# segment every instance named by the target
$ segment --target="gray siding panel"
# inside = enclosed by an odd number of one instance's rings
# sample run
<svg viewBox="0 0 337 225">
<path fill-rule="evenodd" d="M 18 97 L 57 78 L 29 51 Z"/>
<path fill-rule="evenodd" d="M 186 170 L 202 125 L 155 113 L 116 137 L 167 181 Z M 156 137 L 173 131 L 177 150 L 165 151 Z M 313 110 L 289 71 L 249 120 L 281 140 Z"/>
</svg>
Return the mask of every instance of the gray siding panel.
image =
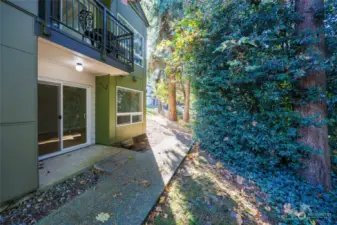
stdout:
<svg viewBox="0 0 337 225">
<path fill-rule="evenodd" d="M 2 10 L 4 3 L 0 1 L 0 46 L 2 43 L 2 30 L 3 28 L 2 27 L 3 19 L 1 15 L 2 14 Z"/>
<path fill-rule="evenodd" d="M 26 10 L 31 13 L 35 15 L 38 15 L 38 0 L 7 0 L 10 2 L 25 10 Z"/>
<path fill-rule="evenodd" d="M 1 108 L 0 113 L 0 204 L 6 201 L 23 195 L 38 188 L 37 149 L 37 38 L 34 34 L 34 18 L 26 13 L 0 1 L 0 104 Z M 37 12 L 37 6 L 35 1 L 19 1 L 14 1 L 31 12 Z"/>
<path fill-rule="evenodd" d="M 1 23 L 2 31 L 2 44 L 6 46 L 10 47 L 31 53 L 36 54 L 37 46 L 37 41 L 33 38 L 25 38 L 34 36 L 34 18 L 8 5 L 4 4 L 1 11 L 2 17 Z"/>
<path fill-rule="evenodd" d="M 31 151 L 36 148 L 37 136 L 36 127 L 36 122 L 32 123 L 27 123 L 7 125 L 1 125 L 1 148 L 2 152 L 1 173 L 1 180 L 2 178 L 1 187 L 2 192 L 1 195 L 1 201 L 6 201 L 32 191 L 38 187 L 37 160 L 37 151 Z"/>
<path fill-rule="evenodd" d="M 2 191 L 2 172 L 1 165 L 0 166 L 0 205 L 2 202 L 2 198 L 1 196 L 3 192 Z M 0 142 L 1 144 L 2 142 L 2 137 L 1 120 L 1 109 L 2 105 L 1 102 L 0 103 Z M 2 26 L 0 26 L 0 47 L 2 44 Z M 0 163 L 0 165 L 2 162 L 2 148 L 0 143 Z M 2 68 L 2 59 L 1 48 L 0 50 L 0 67 L 1 69 Z M 0 12 L 2 12 L 3 3 L 0 0 Z M 1 87 L 2 73 L 2 72 L 0 68 L 0 87 Z M 0 16 L 0 23 L 1 25 L 2 17 L 2 16 Z M 0 101 L 1 101 L 1 90 L 0 92 Z"/>
<path fill-rule="evenodd" d="M 32 121 L 36 121 L 36 100 L 37 80 L 36 55 L 30 54 L 14 49 L 1 46 L 2 63 L 2 67 L 1 69 L 3 74 L 1 88 L 1 119 L 2 123 L 11 123 Z"/>
</svg>

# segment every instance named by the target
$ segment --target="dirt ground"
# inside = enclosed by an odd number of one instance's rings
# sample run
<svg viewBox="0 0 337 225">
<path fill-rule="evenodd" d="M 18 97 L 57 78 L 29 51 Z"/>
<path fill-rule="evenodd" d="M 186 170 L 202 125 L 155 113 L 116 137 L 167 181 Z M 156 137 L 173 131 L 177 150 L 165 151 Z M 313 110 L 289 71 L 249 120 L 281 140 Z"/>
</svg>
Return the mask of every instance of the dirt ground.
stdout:
<svg viewBox="0 0 337 225">
<path fill-rule="evenodd" d="M 194 146 L 193 150 L 182 164 L 160 198 L 157 204 L 146 220 L 145 225 L 180 225 L 199 224 L 203 225 L 260 224 L 272 224 L 265 215 L 266 209 L 260 206 L 256 206 L 256 200 L 249 194 L 249 190 L 243 185 L 243 181 L 241 177 L 233 175 L 204 151 L 199 150 L 198 146 Z M 254 189 L 254 184 L 251 184 L 249 188 Z"/>
</svg>

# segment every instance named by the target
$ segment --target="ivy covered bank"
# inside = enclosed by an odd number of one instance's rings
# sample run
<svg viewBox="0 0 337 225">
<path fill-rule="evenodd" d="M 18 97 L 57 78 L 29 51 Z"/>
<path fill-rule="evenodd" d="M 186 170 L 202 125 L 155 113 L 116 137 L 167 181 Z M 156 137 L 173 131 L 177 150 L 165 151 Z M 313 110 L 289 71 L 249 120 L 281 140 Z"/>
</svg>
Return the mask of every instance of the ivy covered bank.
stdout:
<svg viewBox="0 0 337 225">
<path fill-rule="evenodd" d="M 305 1 L 297 0 L 229 0 L 191 1 L 163 0 L 153 2 L 152 6 L 158 10 L 158 17 L 165 15 L 167 20 L 167 10 L 183 10 L 184 14 L 173 18 L 167 33 L 157 45 L 156 50 L 164 47 L 172 49 L 167 60 L 169 67 L 166 71 L 168 78 L 178 68 L 184 68 L 183 73 L 192 79 L 192 91 L 195 96 L 196 119 L 194 126 L 195 139 L 200 142 L 202 147 L 222 161 L 224 166 L 245 177 L 247 182 L 254 181 L 268 194 L 268 199 L 257 199 L 266 207 L 270 207 L 281 224 L 337 224 L 337 179 L 332 169 L 336 166 L 336 157 L 334 152 L 337 146 L 337 81 L 336 77 L 337 51 L 337 2 L 330 0 Z"/>
</svg>

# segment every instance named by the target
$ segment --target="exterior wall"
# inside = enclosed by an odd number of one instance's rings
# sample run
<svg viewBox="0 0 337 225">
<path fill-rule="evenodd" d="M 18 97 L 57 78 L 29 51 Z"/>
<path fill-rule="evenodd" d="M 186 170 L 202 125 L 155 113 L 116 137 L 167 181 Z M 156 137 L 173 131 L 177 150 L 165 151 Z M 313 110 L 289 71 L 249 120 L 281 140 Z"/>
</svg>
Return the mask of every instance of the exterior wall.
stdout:
<svg viewBox="0 0 337 225">
<path fill-rule="evenodd" d="M 6 3 L 0 1 L 0 103 L 1 107 L 0 116 L 0 204 L 11 199 L 21 196 L 38 188 L 38 171 L 37 126 L 37 91 L 38 77 L 56 80 L 60 80 L 82 84 L 92 87 L 92 122 L 92 143 L 109 144 L 141 134 L 145 132 L 146 122 L 145 114 L 146 96 L 146 26 L 134 11 L 128 6 L 123 4 L 120 0 L 112 1 L 111 8 L 114 14 L 120 13 L 144 37 L 144 68 L 136 65 L 133 74 L 122 77 L 111 76 L 95 77 L 86 73 L 76 74 L 68 68 L 61 66 L 49 61 L 41 62 L 38 68 L 38 59 L 37 55 L 38 41 L 34 33 L 34 26 L 35 20 L 34 15 L 38 15 L 38 0 L 23 1 L 19 0 L 7 0 L 23 10 L 12 7 Z M 121 86 L 144 91 L 143 98 L 143 123 L 116 127 L 116 86 Z M 94 125 L 97 120 L 97 129 Z M 136 78 L 135 82 L 132 77 Z"/>
<path fill-rule="evenodd" d="M 37 152 L 37 38 L 34 34 L 34 17 L 28 13 L 19 10 L 1 1 L 0 2 L 0 102 L 1 106 L 0 117 L 0 176 L 0 203 L 22 195 L 34 190 L 38 187 Z M 37 1 L 11 1 L 27 10 L 31 13 L 36 14 L 37 10 Z"/>
<path fill-rule="evenodd" d="M 146 112 L 145 99 L 144 83 L 146 80 L 138 78 L 135 80 L 133 80 L 132 76 L 125 76 L 121 77 L 111 76 L 107 75 L 107 76 L 96 77 L 96 135 L 97 135 L 96 140 L 97 143 L 106 145 L 110 145 L 116 142 L 122 141 L 129 138 L 140 135 L 146 132 L 146 120 L 145 116 Z M 118 126 L 116 124 L 116 90 L 118 86 L 143 91 L 143 122 L 141 123 Z"/>
<path fill-rule="evenodd" d="M 111 10 L 116 17 L 119 14 L 128 21 L 128 23 L 140 33 L 144 38 L 144 46 L 143 51 L 144 58 L 143 67 L 142 67 L 134 63 L 134 72 L 127 76 L 108 76 L 96 77 L 96 142 L 99 144 L 110 145 L 116 142 L 122 141 L 142 134 L 146 132 L 146 70 L 147 64 L 146 60 L 147 32 L 147 28 L 142 20 L 130 6 L 126 5 L 119 0 L 111 2 Z M 119 86 L 143 91 L 143 122 L 141 123 L 119 126 L 116 125 L 116 87 Z M 109 4 L 110 0 L 104 1 L 104 3 Z M 108 119 L 109 123 L 106 122 Z"/>
<path fill-rule="evenodd" d="M 95 86 L 95 76 L 91 74 L 83 72 L 77 72 L 74 68 L 70 68 L 45 59 L 39 58 L 38 61 L 38 79 L 41 80 L 41 79 L 46 80 L 57 82 L 66 82 L 72 84 L 77 84 L 86 86 L 91 88 L 91 94 L 90 98 L 91 102 L 91 120 L 89 125 L 91 133 L 90 138 L 91 143 L 95 143 L 96 134 L 95 130 L 95 121 L 96 107 L 95 100 L 96 102 L 95 93 L 96 95 Z"/>
<path fill-rule="evenodd" d="M 147 28 L 143 21 L 130 6 L 126 5 L 119 0 L 117 0 L 115 4 L 117 4 L 115 6 L 116 8 L 114 13 L 116 13 L 115 15 L 119 14 L 128 21 L 128 23 L 140 33 L 144 38 L 144 46 L 143 50 L 144 60 L 143 67 L 140 66 L 136 64 L 134 64 L 134 72 L 130 75 L 136 76 L 143 79 L 146 79 L 146 69 L 147 65 L 146 56 L 146 50 L 147 42 L 146 44 L 147 36 Z"/>
<path fill-rule="evenodd" d="M 147 28 L 144 22 L 136 13 L 130 6 L 124 4 L 121 0 L 117 0 L 115 4 L 116 4 L 116 17 L 118 13 L 129 22 L 128 23 L 140 33 L 144 38 L 144 45 L 143 52 L 144 58 L 143 67 L 142 67 L 134 63 L 134 72 L 129 75 L 129 78 L 125 79 L 121 78 L 119 80 L 118 86 L 121 86 L 135 89 L 143 91 L 143 124 L 128 125 L 117 128 L 117 133 L 116 138 L 118 142 L 125 139 L 130 138 L 130 136 L 135 136 L 146 132 L 146 84 L 147 58 L 146 54 L 147 44 Z M 132 76 L 136 76 L 137 82 L 132 82 Z M 129 129 L 127 132 L 127 127 Z"/>
<path fill-rule="evenodd" d="M 116 136 L 116 141 L 122 141 L 131 137 L 137 136 L 146 132 L 146 82 L 146 78 L 142 79 L 137 77 L 135 81 L 133 80 L 132 76 L 127 76 L 125 77 L 118 77 L 117 79 L 116 86 L 119 86 L 138 90 L 143 91 L 143 122 L 138 124 L 133 124 L 120 126 L 116 127 Z M 116 97 L 114 107 L 116 108 Z M 114 87 L 114 90 L 116 94 L 116 87 Z M 116 118 L 116 112 L 113 117 Z M 115 121 L 115 126 L 116 126 L 116 122 Z"/>
<path fill-rule="evenodd" d="M 113 118 L 111 118 L 110 116 L 111 112 L 112 102 L 111 102 L 113 97 L 110 88 L 110 82 L 111 76 L 102 76 L 96 77 L 96 143 L 100 144 L 109 145 L 112 143 L 115 136 L 115 132 L 114 127 L 109 124 L 114 122 L 109 120 Z"/>
</svg>

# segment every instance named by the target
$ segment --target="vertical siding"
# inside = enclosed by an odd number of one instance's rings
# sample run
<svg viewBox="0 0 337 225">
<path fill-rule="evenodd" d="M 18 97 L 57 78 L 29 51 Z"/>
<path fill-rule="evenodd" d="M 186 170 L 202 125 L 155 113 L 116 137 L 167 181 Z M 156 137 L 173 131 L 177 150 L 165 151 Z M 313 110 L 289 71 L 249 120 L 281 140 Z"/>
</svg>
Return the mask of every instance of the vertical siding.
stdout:
<svg viewBox="0 0 337 225">
<path fill-rule="evenodd" d="M 0 1 L 0 107 L 1 105 L 0 122 L 1 138 L 0 147 L 1 154 L 0 169 L 0 203 L 18 197 L 34 190 L 38 187 L 37 148 L 37 60 L 37 38 L 34 33 L 34 18 L 31 16 L 7 4 Z M 33 13 L 37 11 L 37 1 L 11 1 L 15 3 L 18 2 L 23 4 L 25 8 Z"/>
</svg>

